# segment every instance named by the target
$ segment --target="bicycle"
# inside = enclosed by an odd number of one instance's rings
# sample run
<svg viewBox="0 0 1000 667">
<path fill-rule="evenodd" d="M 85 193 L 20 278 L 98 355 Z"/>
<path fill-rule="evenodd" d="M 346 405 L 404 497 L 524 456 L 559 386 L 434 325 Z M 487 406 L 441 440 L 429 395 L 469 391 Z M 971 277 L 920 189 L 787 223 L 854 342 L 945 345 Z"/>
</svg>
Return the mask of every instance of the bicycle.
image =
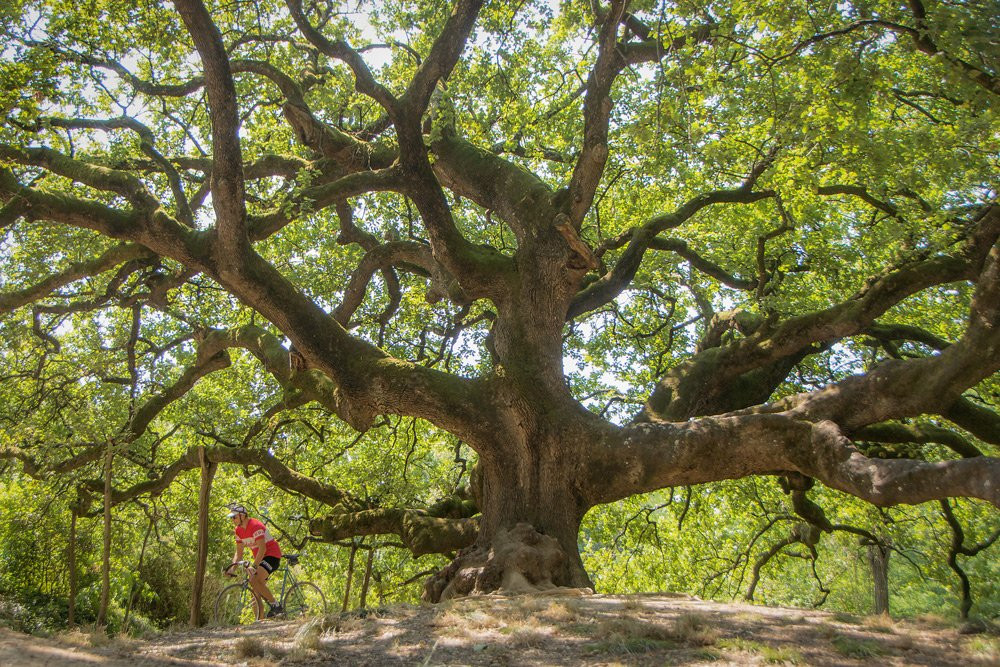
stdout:
<svg viewBox="0 0 1000 667">
<path fill-rule="evenodd" d="M 279 568 L 283 573 L 281 589 L 275 600 L 285 609 L 280 616 L 289 618 L 326 613 L 326 604 L 325 597 L 318 586 L 309 581 L 297 581 L 290 568 L 299 563 L 300 554 L 288 554 L 282 556 L 283 565 Z M 244 560 L 237 563 L 243 567 L 243 578 L 241 582 L 229 585 L 222 589 L 216 598 L 213 621 L 218 625 L 237 625 L 251 623 L 258 619 L 256 615 L 255 594 L 250 588 L 247 570 L 252 562 Z"/>
</svg>

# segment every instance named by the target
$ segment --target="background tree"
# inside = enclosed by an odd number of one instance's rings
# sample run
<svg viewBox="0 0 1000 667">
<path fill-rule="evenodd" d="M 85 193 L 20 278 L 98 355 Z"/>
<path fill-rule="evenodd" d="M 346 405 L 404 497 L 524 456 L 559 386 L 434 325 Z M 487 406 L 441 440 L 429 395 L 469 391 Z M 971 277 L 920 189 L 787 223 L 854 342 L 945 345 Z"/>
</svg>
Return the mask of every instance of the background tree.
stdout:
<svg viewBox="0 0 1000 667">
<path fill-rule="evenodd" d="M 997 205 L 996 38 L 990 3 L 856 2 L 818 8 L 809 3 L 547 3 L 418 2 L 347 8 L 323 2 L 96 2 L 86 8 L 26 0 L 6 12 L 0 152 L 4 408 L 3 454 L 33 478 L 72 478 L 79 514 L 94 514 L 103 452 L 116 450 L 114 505 L 156 496 L 206 460 L 264 473 L 274 485 L 312 500 L 313 533 L 328 541 L 387 534 L 413 552 L 456 556 L 424 590 L 429 600 L 477 591 L 592 584 L 579 551 L 580 524 L 589 510 L 636 494 L 764 474 L 781 477 L 814 564 L 819 535 L 845 525 L 825 515 L 846 494 L 880 507 L 967 496 L 1000 506 L 996 370 L 1000 367 L 1000 209 Z M 407 442 L 405 454 L 382 462 L 384 493 L 333 474 L 365 438 Z M 953 529 L 952 554 L 979 550 L 966 544 Z"/>
</svg>

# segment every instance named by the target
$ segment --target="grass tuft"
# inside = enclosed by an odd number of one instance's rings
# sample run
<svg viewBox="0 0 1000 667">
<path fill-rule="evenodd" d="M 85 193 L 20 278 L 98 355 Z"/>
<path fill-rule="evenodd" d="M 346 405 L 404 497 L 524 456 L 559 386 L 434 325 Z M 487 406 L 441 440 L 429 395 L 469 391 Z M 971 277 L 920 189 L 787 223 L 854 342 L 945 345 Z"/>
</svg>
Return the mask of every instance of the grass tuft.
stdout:
<svg viewBox="0 0 1000 667">
<path fill-rule="evenodd" d="M 718 632 L 711 624 L 711 620 L 701 614 L 683 614 L 676 619 L 674 626 L 674 639 L 687 644 L 697 646 L 708 646 L 714 644 L 718 638 Z"/>
<path fill-rule="evenodd" d="M 841 623 L 852 624 L 856 625 L 861 623 L 861 619 L 857 616 L 848 613 L 842 612 L 837 612 L 832 615 L 834 620 Z"/>
<path fill-rule="evenodd" d="M 889 652 L 887 648 L 881 644 L 873 640 L 850 637 L 842 635 L 833 637 L 832 642 L 836 650 L 842 655 L 853 658 L 869 658 L 887 655 Z"/>
<path fill-rule="evenodd" d="M 723 659 L 723 653 L 713 648 L 705 647 L 693 651 L 689 656 L 694 660 L 708 662 L 715 662 Z"/>
<path fill-rule="evenodd" d="M 234 644 L 234 654 L 237 659 L 245 659 L 269 656 L 277 653 L 276 647 L 269 642 L 258 637 L 250 636 L 245 636 L 236 640 Z"/>
<path fill-rule="evenodd" d="M 670 641 L 674 639 L 674 634 L 670 627 L 663 624 L 624 617 L 614 617 L 600 620 L 595 629 L 594 636 L 599 639 L 612 639 L 623 638 L 648 639 L 656 641 Z"/>
<path fill-rule="evenodd" d="M 642 601 L 636 598 L 627 598 L 622 604 L 622 609 L 627 612 L 640 613 L 646 610 L 646 608 Z"/>
<path fill-rule="evenodd" d="M 513 647 L 532 648 L 540 648 L 544 646 L 552 640 L 552 634 L 535 628 L 521 626 L 513 629 L 509 634 L 508 644 Z"/>
<path fill-rule="evenodd" d="M 758 641 L 739 638 L 726 638 L 718 641 L 716 644 L 721 649 L 759 654 L 768 646 Z"/>
<path fill-rule="evenodd" d="M 895 622 L 887 613 L 882 615 L 870 616 L 866 617 L 863 624 L 866 629 L 876 633 L 887 634 L 896 634 Z"/>
<path fill-rule="evenodd" d="M 553 601 L 544 609 L 540 611 L 539 616 L 545 620 L 557 623 L 570 623 L 577 620 L 579 616 L 578 606 L 573 602 L 566 600 L 560 600 L 558 601 Z"/>
<path fill-rule="evenodd" d="M 802 664 L 804 659 L 800 652 L 794 648 L 786 647 L 764 646 L 760 652 L 761 657 L 767 664 Z"/>
<path fill-rule="evenodd" d="M 588 645 L 589 654 L 612 654 L 617 655 L 646 653 L 658 650 L 668 650 L 676 648 L 676 644 L 667 640 L 661 640 L 639 637 L 620 637 L 599 641 Z"/>
<path fill-rule="evenodd" d="M 295 633 L 289 655 L 293 659 L 303 659 L 313 654 L 321 648 L 321 639 L 323 632 L 323 619 L 320 617 L 313 617 L 302 624 Z"/>
<path fill-rule="evenodd" d="M 962 649 L 964 653 L 972 658 L 989 663 L 995 663 L 1000 664 L 1000 638 L 996 637 L 978 636 L 971 639 L 963 645 Z"/>
<path fill-rule="evenodd" d="M 917 616 L 912 619 L 915 623 L 934 628 L 943 628 L 954 627 L 956 624 L 954 620 L 939 614 L 929 613 L 925 613 Z"/>
</svg>

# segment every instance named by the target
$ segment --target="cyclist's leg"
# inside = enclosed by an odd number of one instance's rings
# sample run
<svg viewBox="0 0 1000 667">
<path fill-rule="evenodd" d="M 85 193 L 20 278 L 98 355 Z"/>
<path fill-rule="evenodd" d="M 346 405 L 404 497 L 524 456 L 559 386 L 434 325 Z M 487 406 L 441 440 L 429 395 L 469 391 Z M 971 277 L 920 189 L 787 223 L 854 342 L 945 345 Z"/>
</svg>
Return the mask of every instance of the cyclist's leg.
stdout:
<svg viewBox="0 0 1000 667">
<path fill-rule="evenodd" d="M 258 567 L 250 579 L 250 584 L 252 589 L 257 595 L 265 600 L 269 603 L 275 603 L 275 598 L 267 586 L 267 581 L 269 574 L 264 567 Z"/>
<path fill-rule="evenodd" d="M 253 602 L 255 617 L 258 620 L 265 618 L 266 614 L 262 597 L 251 589 L 251 593 Z"/>
<path fill-rule="evenodd" d="M 271 575 L 280 568 L 280 557 L 272 556 L 265 556 L 262 560 L 258 572 L 262 578 L 261 582 L 262 592 L 273 606 L 276 602 L 274 596 L 269 589 L 267 582 Z"/>
</svg>

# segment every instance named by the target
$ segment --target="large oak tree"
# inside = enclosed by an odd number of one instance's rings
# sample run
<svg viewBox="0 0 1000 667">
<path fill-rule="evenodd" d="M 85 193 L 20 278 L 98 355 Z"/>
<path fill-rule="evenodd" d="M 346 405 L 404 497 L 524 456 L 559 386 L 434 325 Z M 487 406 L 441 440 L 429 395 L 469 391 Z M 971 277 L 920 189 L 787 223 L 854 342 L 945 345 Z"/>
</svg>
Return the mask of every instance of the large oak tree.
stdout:
<svg viewBox="0 0 1000 667">
<path fill-rule="evenodd" d="M 806 495 L 814 481 L 881 506 L 967 496 L 1000 506 L 1000 417 L 995 410 L 1000 351 L 1000 215 L 997 197 L 998 36 L 990 3 L 902 2 L 561 2 L 485 3 L 477 0 L 352 3 L 252 0 L 203 4 L 202 0 L 21 1 L 5 11 L 0 176 L 5 383 L 30 382 L 41 397 L 87 381 L 121 388 L 127 408 L 111 444 L 133 458 L 171 437 L 149 427 L 200 381 L 229 367 L 238 348 L 284 392 L 263 417 L 313 402 L 362 433 L 388 414 L 419 418 L 464 443 L 478 455 L 468 494 L 418 510 L 349 495 L 320 469 L 307 475 L 254 441 L 264 420 L 240 443 L 222 441 L 149 469 L 149 480 L 113 491 L 115 503 L 163 488 L 202 457 L 264 469 L 278 486 L 327 503 L 331 513 L 312 528 L 326 538 L 393 532 L 416 554 L 462 551 L 425 589 L 430 599 L 505 586 L 590 585 L 576 546 L 581 519 L 592 507 L 666 487 L 764 475 L 782 476 L 800 514 L 822 530 L 830 525 Z M 38 476 L 74 471 L 101 461 L 109 442 L 82 442 L 55 423 L 28 425 L 33 403 L 27 398 L 2 452 Z M 97 488 L 82 484 L 80 512 Z M 85 354 L 92 368 L 66 370 Z M 247 392 L 267 383 L 251 373 Z"/>
</svg>

